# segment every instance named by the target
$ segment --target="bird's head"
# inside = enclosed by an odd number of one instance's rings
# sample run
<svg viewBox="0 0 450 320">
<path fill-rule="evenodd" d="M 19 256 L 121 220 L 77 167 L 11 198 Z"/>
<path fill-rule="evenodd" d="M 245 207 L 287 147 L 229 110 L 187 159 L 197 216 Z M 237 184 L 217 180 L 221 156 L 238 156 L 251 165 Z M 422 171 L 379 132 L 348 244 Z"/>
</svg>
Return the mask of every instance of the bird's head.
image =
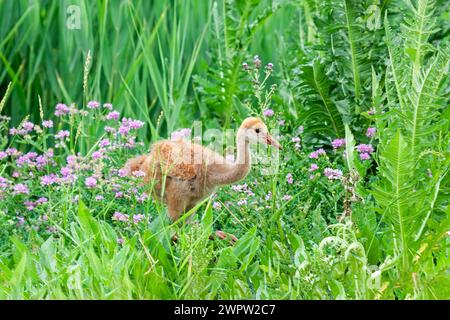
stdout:
<svg viewBox="0 0 450 320">
<path fill-rule="evenodd" d="M 278 149 L 281 149 L 281 147 L 277 140 L 274 139 L 270 134 L 267 127 L 261 119 L 254 117 L 249 117 L 244 120 L 240 128 L 241 132 L 244 133 L 249 142 L 254 143 L 261 143 L 273 146 Z"/>
</svg>

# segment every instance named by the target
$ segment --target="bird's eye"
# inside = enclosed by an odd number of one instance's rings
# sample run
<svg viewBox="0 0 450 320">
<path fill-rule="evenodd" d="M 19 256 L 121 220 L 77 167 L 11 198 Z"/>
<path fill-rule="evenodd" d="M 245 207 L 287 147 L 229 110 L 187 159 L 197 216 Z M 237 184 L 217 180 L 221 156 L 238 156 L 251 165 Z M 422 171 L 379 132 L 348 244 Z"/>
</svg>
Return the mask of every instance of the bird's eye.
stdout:
<svg viewBox="0 0 450 320">
<path fill-rule="evenodd" d="M 255 132 L 258 134 L 260 133 L 260 129 L 258 128 L 254 130 L 256 131 Z"/>
</svg>

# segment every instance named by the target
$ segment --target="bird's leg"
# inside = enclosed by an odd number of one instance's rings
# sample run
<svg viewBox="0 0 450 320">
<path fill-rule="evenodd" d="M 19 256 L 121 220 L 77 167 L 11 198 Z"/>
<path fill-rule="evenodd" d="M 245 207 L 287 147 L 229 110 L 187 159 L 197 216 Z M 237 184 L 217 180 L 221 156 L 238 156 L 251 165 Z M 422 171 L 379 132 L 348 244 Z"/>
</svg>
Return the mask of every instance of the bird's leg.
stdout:
<svg viewBox="0 0 450 320">
<path fill-rule="evenodd" d="M 173 220 L 171 221 L 176 221 L 180 217 L 183 212 L 184 208 L 183 202 L 176 198 L 172 197 L 168 197 L 167 202 L 168 216 Z"/>
<path fill-rule="evenodd" d="M 238 239 L 235 235 L 227 233 L 224 232 L 220 230 L 216 230 L 215 234 L 210 236 L 209 238 L 212 240 L 214 240 L 216 237 L 222 240 L 224 240 L 229 239 L 231 244 L 233 244 L 238 241 Z"/>
<path fill-rule="evenodd" d="M 172 196 L 172 197 L 169 196 L 167 200 L 167 204 L 168 214 L 172 221 L 177 221 L 184 212 L 187 212 L 193 208 L 193 206 L 187 206 L 184 204 L 186 203 L 181 200 L 177 198 Z M 172 241 L 175 242 L 179 241 L 178 240 L 178 235 L 175 233 L 172 237 Z M 192 219 L 193 215 L 193 213 L 190 217 L 189 216 L 185 222 L 186 223 L 190 223 Z"/>
</svg>

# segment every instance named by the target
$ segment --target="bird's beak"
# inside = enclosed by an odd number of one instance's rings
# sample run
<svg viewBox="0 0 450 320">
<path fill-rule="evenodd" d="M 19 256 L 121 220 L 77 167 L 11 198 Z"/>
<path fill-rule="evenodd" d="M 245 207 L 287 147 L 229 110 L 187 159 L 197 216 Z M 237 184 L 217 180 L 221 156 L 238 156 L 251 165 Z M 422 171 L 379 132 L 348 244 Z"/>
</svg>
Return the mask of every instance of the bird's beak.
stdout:
<svg viewBox="0 0 450 320">
<path fill-rule="evenodd" d="M 282 148 L 278 141 L 273 138 L 270 134 L 267 134 L 266 141 L 267 144 L 270 145 L 271 145 L 280 150 L 282 149 Z"/>
</svg>

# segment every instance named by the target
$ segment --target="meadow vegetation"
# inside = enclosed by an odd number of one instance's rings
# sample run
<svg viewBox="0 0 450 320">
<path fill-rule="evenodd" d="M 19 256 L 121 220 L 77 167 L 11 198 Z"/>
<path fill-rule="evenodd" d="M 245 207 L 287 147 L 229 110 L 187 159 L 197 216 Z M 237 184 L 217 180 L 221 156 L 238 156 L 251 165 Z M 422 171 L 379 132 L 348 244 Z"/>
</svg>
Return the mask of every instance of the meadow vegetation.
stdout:
<svg viewBox="0 0 450 320">
<path fill-rule="evenodd" d="M 449 2 L 441 0 L 355 1 L 346 0 L 88 1 L 0 1 L 0 299 L 449 299 L 450 218 L 449 77 Z M 237 185 L 223 187 L 187 214 L 194 215 L 190 223 L 168 221 L 165 207 L 151 196 L 151 186 L 141 184 L 142 176 L 125 177 L 121 169 L 128 158 L 148 152 L 151 143 L 165 138 L 189 138 L 196 120 L 206 129 L 236 129 L 246 116 L 260 116 L 271 130 L 277 129 L 283 149 L 278 162 L 255 162 L 248 177 Z M 238 242 L 208 238 L 218 229 L 236 235 Z M 70 24 L 79 9 L 80 27 Z M 222 151 L 233 157 L 233 147 Z M 263 174 L 267 166 L 272 174 Z"/>
</svg>

